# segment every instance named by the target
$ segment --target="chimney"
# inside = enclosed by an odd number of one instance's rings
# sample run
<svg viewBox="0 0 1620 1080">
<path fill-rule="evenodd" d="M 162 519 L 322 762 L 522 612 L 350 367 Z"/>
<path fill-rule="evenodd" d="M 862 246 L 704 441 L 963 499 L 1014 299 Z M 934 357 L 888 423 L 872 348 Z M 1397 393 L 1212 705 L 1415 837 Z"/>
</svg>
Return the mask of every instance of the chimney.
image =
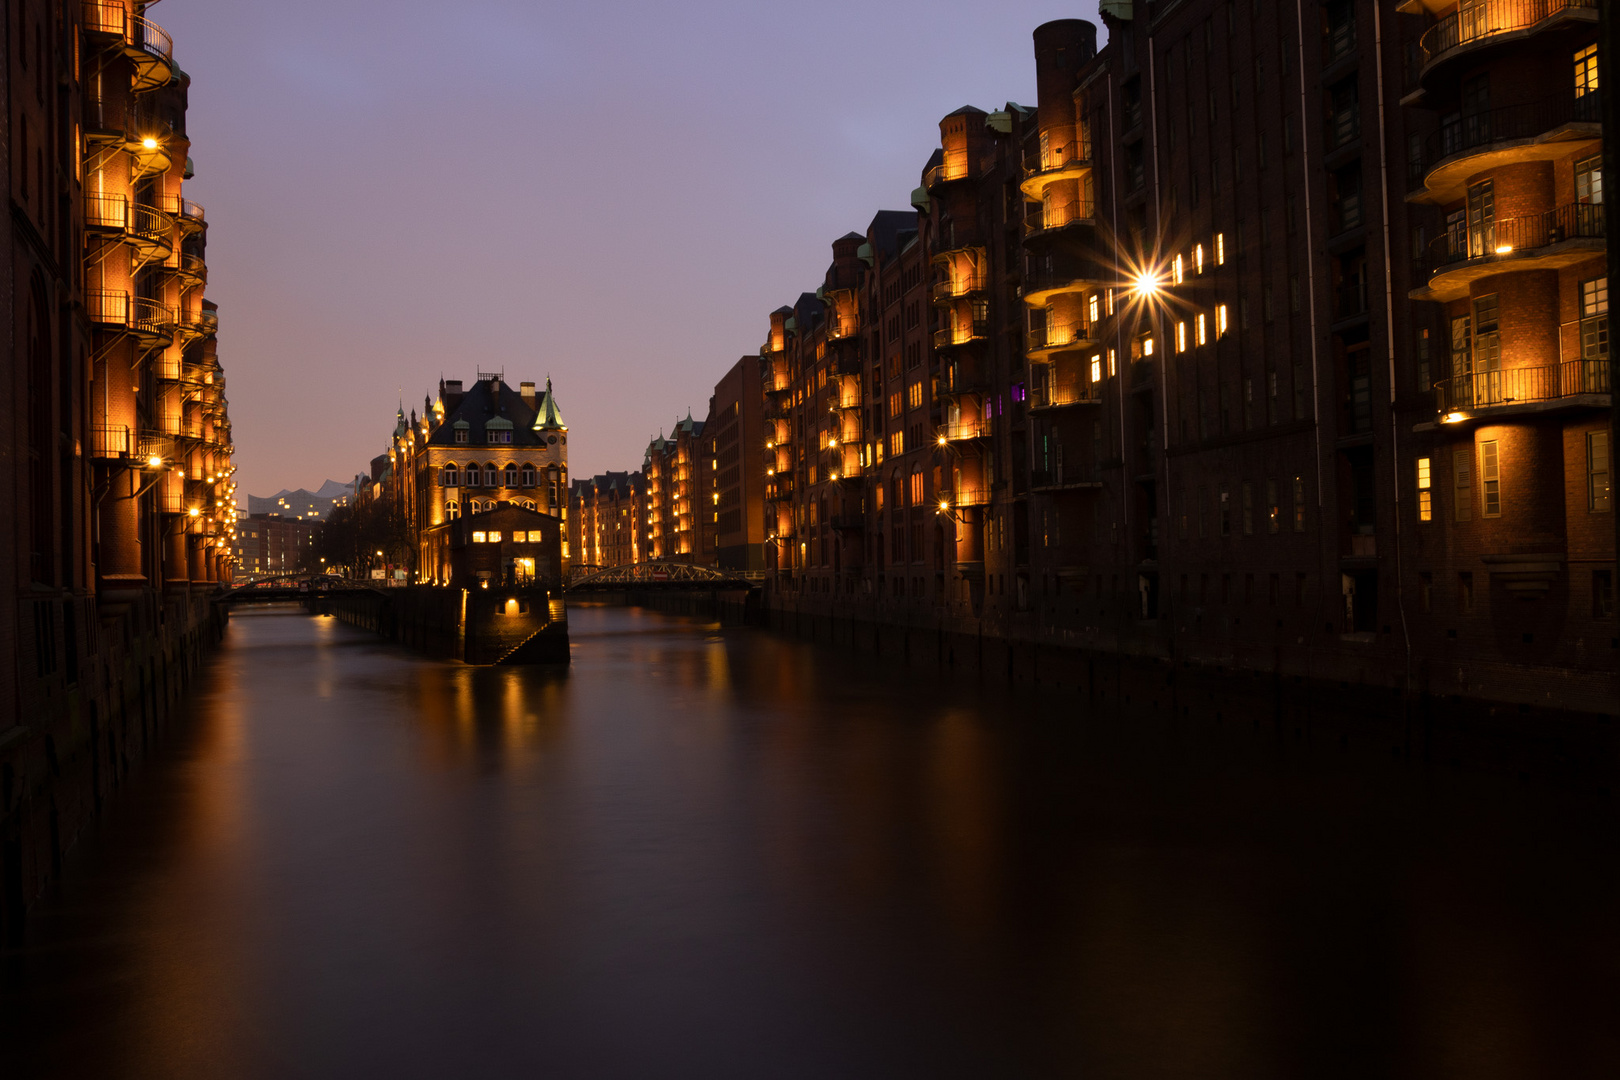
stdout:
<svg viewBox="0 0 1620 1080">
<path fill-rule="evenodd" d="M 533 382 L 520 382 L 520 395 L 525 403 L 531 407 L 535 407 L 536 403 L 536 384 Z"/>
</svg>

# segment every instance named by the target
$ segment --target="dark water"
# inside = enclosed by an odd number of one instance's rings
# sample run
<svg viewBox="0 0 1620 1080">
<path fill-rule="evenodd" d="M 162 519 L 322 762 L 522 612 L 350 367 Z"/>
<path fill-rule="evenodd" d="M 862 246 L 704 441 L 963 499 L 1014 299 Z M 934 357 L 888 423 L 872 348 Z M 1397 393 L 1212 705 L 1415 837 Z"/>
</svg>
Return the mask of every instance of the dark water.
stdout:
<svg viewBox="0 0 1620 1080">
<path fill-rule="evenodd" d="M 5 957 L 0 1017 L 0 1075 L 84 1077 L 1596 1077 L 1620 1075 L 1620 913 L 1613 807 L 1607 796 L 1394 758 L 1383 748 L 1230 720 L 1220 725 L 1087 711 L 1084 702 L 957 683 L 771 637 L 620 608 L 574 612 L 575 663 L 567 675 L 425 662 L 335 621 L 291 612 L 241 613 L 194 700 L 194 715 L 118 801 L 99 835 L 77 848 L 61 892 L 40 906 L 24 948 Z"/>
</svg>

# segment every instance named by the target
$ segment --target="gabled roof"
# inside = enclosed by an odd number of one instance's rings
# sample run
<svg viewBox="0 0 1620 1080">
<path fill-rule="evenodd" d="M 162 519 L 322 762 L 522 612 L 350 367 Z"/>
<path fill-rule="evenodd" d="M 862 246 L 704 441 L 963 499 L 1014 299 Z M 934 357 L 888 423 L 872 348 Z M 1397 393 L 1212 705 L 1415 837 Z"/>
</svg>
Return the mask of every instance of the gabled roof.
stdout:
<svg viewBox="0 0 1620 1080">
<path fill-rule="evenodd" d="M 546 444 L 546 436 L 540 433 L 541 399 L 532 405 L 501 379 L 483 379 L 470 385 L 451 409 L 447 409 L 443 421 L 427 439 L 432 446 L 477 445 L 488 443 L 486 431 L 511 431 L 511 446 L 538 446 Z M 458 429 L 468 431 L 468 444 L 455 444 L 454 433 Z M 560 421 L 553 401 L 550 415 Z M 551 395 L 548 382 L 547 399 Z"/>
</svg>

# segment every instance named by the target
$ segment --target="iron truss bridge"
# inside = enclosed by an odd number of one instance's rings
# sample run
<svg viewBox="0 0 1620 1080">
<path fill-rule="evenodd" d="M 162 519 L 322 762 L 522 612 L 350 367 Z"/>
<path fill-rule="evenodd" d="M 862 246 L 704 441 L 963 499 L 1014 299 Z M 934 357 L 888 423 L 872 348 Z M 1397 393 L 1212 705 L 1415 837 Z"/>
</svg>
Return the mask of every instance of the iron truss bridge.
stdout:
<svg viewBox="0 0 1620 1080">
<path fill-rule="evenodd" d="M 230 587 L 221 591 L 216 598 L 219 602 L 226 603 L 298 600 L 327 593 L 361 591 L 368 587 L 363 583 L 324 573 L 301 572 L 258 576 L 236 582 Z"/>
<path fill-rule="evenodd" d="M 595 591 L 618 591 L 626 588 L 645 589 L 707 590 L 718 589 L 752 589 L 762 586 L 764 574 L 760 572 L 726 571 L 686 563 L 666 562 L 644 562 L 601 569 L 579 566 L 564 592 L 573 594 Z"/>
</svg>

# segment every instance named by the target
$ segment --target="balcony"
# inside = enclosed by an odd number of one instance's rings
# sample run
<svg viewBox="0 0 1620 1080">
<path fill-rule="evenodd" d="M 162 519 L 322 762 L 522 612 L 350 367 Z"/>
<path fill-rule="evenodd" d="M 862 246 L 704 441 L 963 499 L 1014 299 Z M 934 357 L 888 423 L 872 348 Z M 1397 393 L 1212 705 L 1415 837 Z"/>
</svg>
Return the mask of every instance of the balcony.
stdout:
<svg viewBox="0 0 1620 1080">
<path fill-rule="evenodd" d="M 1589 142 L 1595 154 L 1601 142 L 1601 120 L 1598 94 L 1590 93 L 1577 97 L 1562 95 L 1537 102 L 1504 107 L 1452 119 L 1427 138 L 1407 201 L 1441 204 L 1464 198 L 1468 178 L 1502 164 L 1556 159 L 1581 149 L 1576 143 Z"/>
<path fill-rule="evenodd" d="M 1411 299 L 1446 302 L 1466 296 L 1470 282 L 1482 277 L 1521 270 L 1551 270 L 1584 261 L 1603 251 L 1606 232 L 1604 204 L 1574 203 L 1544 213 L 1497 220 L 1482 229 L 1459 231 L 1436 238 L 1426 253 L 1423 268 L 1429 278 L 1426 286 L 1412 291 Z"/>
<path fill-rule="evenodd" d="M 176 317 L 174 311 L 160 302 L 142 297 L 135 297 L 132 301 L 130 322 L 127 329 L 138 338 L 149 344 L 165 344 L 172 341 L 176 327 Z"/>
<path fill-rule="evenodd" d="M 205 261 L 200 256 L 181 253 L 174 263 L 165 268 L 181 280 L 182 287 L 192 287 L 205 284 L 207 280 L 207 269 Z"/>
<path fill-rule="evenodd" d="M 1054 385 L 1036 386 L 1031 387 L 1028 407 L 1031 412 L 1060 409 L 1081 405 L 1099 404 L 1102 400 L 1100 383 L 1059 383 Z"/>
<path fill-rule="evenodd" d="M 1093 266 L 1050 267 L 1038 266 L 1029 269 L 1025 276 L 1020 295 L 1030 307 L 1044 307 L 1049 305 L 1052 298 L 1061 294 L 1082 293 L 1090 291 L 1101 283 L 1101 273 Z"/>
<path fill-rule="evenodd" d="M 923 178 L 925 187 L 932 195 L 947 184 L 974 179 L 966 154 L 955 159 L 948 158 L 940 164 L 927 169 Z"/>
<path fill-rule="evenodd" d="M 1090 323 L 1073 324 L 1059 324 L 1031 328 L 1027 331 L 1026 352 L 1031 359 L 1043 359 L 1057 352 L 1082 349 L 1096 345 Z"/>
<path fill-rule="evenodd" d="M 988 389 L 988 380 L 982 358 L 967 356 L 941 367 L 938 390 L 941 395 L 955 396 L 980 393 Z"/>
<path fill-rule="evenodd" d="M 1044 190 L 1055 182 L 1081 180 L 1092 168 L 1092 144 L 1086 140 L 1078 140 L 1070 145 L 1050 148 L 1044 158 L 1038 154 L 1027 156 L 1023 166 L 1024 177 L 1020 186 L 1025 195 L 1038 202 Z"/>
<path fill-rule="evenodd" d="M 1089 201 L 1076 201 L 1065 206 L 1053 208 L 1049 215 L 1043 207 L 1031 207 L 1026 212 L 1024 229 L 1026 240 L 1039 239 L 1055 235 L 1061 231 L 1073 227 L 1095 225 L 1096 203 Z"/>
<path fill-rule="evenodd" d="M 1499 415 L 1506 410 L 1518 412 L 1541 412 L 1560 407 L 1599 406 L 1608 409 L 1610 389 L 1608 361 L 1566 360 L 1558 364 L 1475 373 L 1444 380 L 1436 385 L 1436 402 L 1443 423 L 1456 423 L 1476 418 L 1483 413 Z"/>
<path fill-rule="evenodd" d="M 940 349 L 971 344 L 988 338 L 990 331 L 989 320 L 966 320 L 951 327 L 935 331 L 933 336 L 934 348 Z"/>
<path fill-rule="evenodd" d="M 91 457 L 100 460 L 120 459 L 129 457 L 132 449 L 132 443 L 130 429 L 122 425 L 104 425 L 91 428 Z"/>
<path fill-rule="evenodd" d="M 932 299 L 935 304 L 946 304 L 985 292 L 989 287 L 988 274 L 972 274 L 953 279 L 948 278 L 934 282 L 932 289 Z"/>
<path fill-rule="evenodd" d="M 944 423 L 935 430 L 936 438 L 944 442 L 952 442 L 987 439 L 993 436 L 993 425 L 988 418 L 971 419 Z"/>
<path fill-rule="evenodd" d="M 219 324 L 217 312 L 205 309 L 199 315 L 198 324 L 203 335 L 210 335 L 217 334 Z"/>
<path fill-rule="evenodd" d="M 1442 19 L 1424 33 L 1419 43 L 1422 65 L 1419 77 L 1426 88 L 1437 81 L 1437 72 L 1453 59 L 1478 52 L 1489 46 L 1515 44 L 1530 35 L 1551 27 L 1573 24 L 1594 28 L 1598 18 L 1598 0 L 1476 0 Z"/>
<path fill-rule="evenodd" d="M 173 78 L 172 39 L 162 27 L 143 16 L 130 14 L 125 5 L 117 0 L 85 0 L 83 7 L 84 31 L 91 40 L 100 44 L 120 47 L 132 62 L 134 69 L 132 88 L 137 94 L 167 84 Z"/>
<path fill-rule="evenodd" d="M 176 219 L 182 231 L 186 233 L 195 233 L 206 229 L 205 211 L 202 205 L 188 199 L 180 198 Z"/>
<path fill-rule="evenodd" d="M 127 329 L 130 323 L 131 313 L 130 296 L 126 291 L 86 290 L 85 301 L 89 322 L 100 328 Z"/>
<path fill-rule="evenodd" d="M 944 504 L 946 509 L 956 509 L 988 506 L 991 502 L 990 488 L 983 486 L 962 486 L 940 494 L 940 502 Z"/>
</svg>

